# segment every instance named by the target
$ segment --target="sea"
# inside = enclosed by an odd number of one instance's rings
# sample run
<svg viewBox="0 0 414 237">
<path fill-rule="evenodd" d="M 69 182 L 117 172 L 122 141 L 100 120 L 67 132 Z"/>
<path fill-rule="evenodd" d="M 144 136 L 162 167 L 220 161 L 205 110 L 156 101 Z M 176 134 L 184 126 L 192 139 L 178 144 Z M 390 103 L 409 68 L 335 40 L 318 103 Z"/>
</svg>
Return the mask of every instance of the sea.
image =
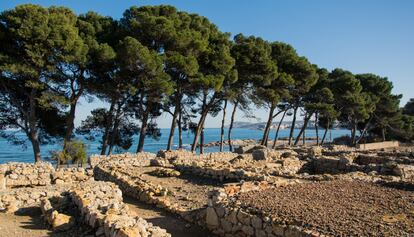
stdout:
<svg viewBox="0 0 414 237">
<path fill-rule="evenodd" d="M 0 138 L 0 164 L 10 162 L 26 162 L 30 163 L 34 162 L 33 152 L 30 142 L 28 141 L 23 145 L 13 145 L 3 138 Z M 166 148 L 169 133 L 169 129 L 161 129 L 161 137 L 157 140 L 147 137 L 145 140 L 144 151 L 155 153 Z M 239 128 L 234 128 L 232 132 L 232 139 L 254 139 L 258 140 L 262 138 L 263 132 L 262 130 Z M 41 151 L 42 159 L 48 160 L 52 151 L 56 151 L 62 148 L 62 142 L 55 142 L 54 144 L 41 145 Z M 82 140 L 87 146 L 88 155 L 99 154 L 99 150 L 100 144 L 99 140 L 93 141 L 88 140 L 81 136 L 77 136 L 77 139 Z M 220 140 L 220 128 L 207 128 L 204 130 L 205 138 L 205 143 L 213 142 Z M 192 133 L 186 130 L 183 134 L 184 149 L 190 149 L 193 137 Z M 327 142 L 331 138 L 333 139 L 337 137 L 349 134 L 349 130 L 341 129 L 332 130 L 332 136 L 327 135 Z M 135 152 L 138 141 L 138 136 L 134 136 L 134 143 L 129 150 L 115 150 L 114 153 Z M 288 137 L 290 130 L 288 129 L 284 129 L 279 132 L 279 138 Z M 316 137 L 315 129 L 309 129 L 305 131 L 307 137 Z M 212 152 L 219 151 L 219 147 L 206 147 L 204 152 Z M 176 149 L 178 145 L 178 132 L 176 130 L 174 140 L 174 148 Z M 271 130 L 269 137 L 272 141 L 275 135 L 275 130 Z M 319 136 L 322 137 L 324 130 L 319 129 Z M 17 133 L 18 136 L 25 138 L 25 134 L 21 133 Z M 295 135 L 299 133 L 299 129 L 295 129 L 294 133 Z M 227 139 L 227 129 L 225 129 L 225 139 Z M 224 151 L 228 151 L 228 147 L 226 146 Z"/>
</svg>

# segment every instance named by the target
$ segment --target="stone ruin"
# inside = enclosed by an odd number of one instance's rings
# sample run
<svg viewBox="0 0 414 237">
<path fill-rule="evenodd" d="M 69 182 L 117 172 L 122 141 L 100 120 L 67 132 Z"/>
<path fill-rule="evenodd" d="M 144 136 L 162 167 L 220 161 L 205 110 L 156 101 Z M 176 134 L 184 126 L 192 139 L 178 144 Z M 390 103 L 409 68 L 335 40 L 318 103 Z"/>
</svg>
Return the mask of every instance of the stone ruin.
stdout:
<svg viewBox="0 0 414 237">
<path fill-rule="evenodd" d="M 77 168 L 64 168 L 56 170 L 48 163 L 31 164 L 13 163 L 0 166 L 0 210 L 11 212 L 30 206 L 41 207 L 47 222 L 55 229 L 66 228 L 73 222 L 73 214 L 65 213 L 63 206 L 75 208 L 83 223 L 95 230 L 96 236 L 170 236 L 165 231 L 148 223 L 137 215 L 131 213 L 122 201 L 122 194 L 143 202 L 153 205 L 180 216 L 185 220 L 208 229 L 219 236 L 318 236 L 318 232 L 314 229 L 292 224 L 278 224 L 262 215 L 256 216 L 233 198 L 237 194 L 262 189 L 283 187 L 296 184 L 341 181 L 399 184 L 412 184 L 414 174 L 414 155 L 411 151 L 395 150 L 391 151 L 358 149 L 341 146 L 311 147 L 287 147 L 283 146 L 273 149 L 257 145 L 248 145 L 237 148 L 235 153 L 225 152 L 216 152 L 199 155 L 184 150 L 170 151 L 161 151 L 157 154 L 147 153 L 133 154 L 129 153 L 107 156 L 90 156 L 91 169 Z M 215 183 L 214 189 L 205 195 L 205 202 L 192 207 L 174 201 L 176 194 L 162 184 L 173 178 L 180 179 L 184 176 L 188 179 L 203 180 Z M 151 175 L 165 181 L 155 183 L 145 175 Z"/>
</svg>

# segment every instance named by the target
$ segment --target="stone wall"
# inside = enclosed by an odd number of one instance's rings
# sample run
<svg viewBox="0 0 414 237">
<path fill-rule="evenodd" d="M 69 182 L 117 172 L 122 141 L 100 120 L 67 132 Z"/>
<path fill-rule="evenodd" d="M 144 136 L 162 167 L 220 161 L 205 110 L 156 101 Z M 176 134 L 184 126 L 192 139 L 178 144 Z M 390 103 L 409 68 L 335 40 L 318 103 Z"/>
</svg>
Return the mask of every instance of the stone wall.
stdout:
<svg viewBox="0 0 414 237">
<path fill-rule="evenodd" d="M 58 185 L 56 186 L 41 187 L 31 188 L 27 187 L 21 188 L 11 189 L 0 191 L 0 211 L 11 213 L 18 211 L 23 208 L 39 207 L 42 199 L 46 198 L 59 197 L 63 192 L 70 187 L 63 185 Z"/>
<path fill-rule="evenodd" d="M 11 188 L 33 186 L 44 186 L 52 184 L 59 184 L 77 182 L 85 181 L 92 178 L 93 174 L 91 169 L 79 168 L 60 168 L 56 170 L 51 163 L 45 162 L 39 162 L 34 164 L 28 163 L 19 163 L 11 162 L 13 163 L 4 164 L 0 166 L 0 190 L 3 188 Z"/>
<path fill-rule="evenodd" d="M 139 153 L 127 153 L 108 155 L 110 156 L 102 155 L 91 155 L 89 159 L 90 160 L 90 164 L 92 168 L 99 164 L 100 162 L 104 161 L 120 159 L 125 160 L 130 160 L 133 162 L 139 161 L 140 162 L 149 162 L 149 160 L 154 158 L 157 156 L 153 153 L 145 152 L 141 152 Z"/>
<path fill-rule="evenodd" d="M 274 220 L 271 215 L 264 213 L 259 210 L 254 210 L 246 208 L 232 201 L 232 196 L 240 192 L 247 192 L 253 190 L 262 190 L 271 187 L 277 187 L 283 185 L 292 185 L 292 183 L 288 182 L 270 185 L 265 182 L 254 183 L 246 182 L 246 183 L 227 186 L 221 189 L 218 189 L 209 193 L 208 207 L 206 211 L 206 223 L 208 228 L 214 233 L 218 235 L 227 237 L 234 236 L 245 237 L 249 236 L 266 237 L 273 237 L 280 236 L 284 237 L 319 236 L 319 233 L 314 232 L 307 230 L 292 223 L 279 223 Z"/>
<path fill-rule="evenodd" d="M 5 165 L 0 165 L 0 191 L 6 189 L 6 178 L 5 178 L 7 170 L 7 166 Z"/>
<path fill-rule="evenodd" d="M 138 236 L 159 237 L 165 237 L 172 236 L 163 229 L 154 226 L 138 216 L 137 213 L 132 213 L 126 204 L 122 200 L 122 193 L 118 187 L 115 184 L 106 182 L 95 182 L 88 184 L 90 185 L 81 184 L 72 188 L 70 195 L 73 201 L 78 207 L 85 223 L 96 229 L 96 236 L 117 237 L 134 237 Z"/>
<path fill-rule="evenodd" d="M 295 174 L 305 166 L 306 162 L 302 161 L 295 157 L 282 158 L 269 161 L 270 160 L 255 160 L 251 154 L 244 154 L 232 159 L 199 160 L 189 159 L 178 159 L 172 162 L 171 163 L 175 168 L 181 172 L 203 177 L 208 178 L 217 179 L 221 181 L 225 180 L 232 181 L 238 181 L 242 180 L 251 181 L 261 181 L 265 180 L 269 181 L 276 176 L 290 176 Z"/>
<path fill-rule="evenodd" d="M 165 198 L 168 193 L 168 190 L 158 185 L 158 187 L 147 181 L 143 180 L 139 176 L 132 177 L 122 171 L 122 167 L 118 167 L 110 165 L 103 167 L 101 163 L 99 166 L 95 167 L 94 172 L 95 179 L 112 182 L 118 185 L 122 192 L 127 195 L 145 203 L 155 205 L 172 213 L 177 214 L 187 221 L 201 225 L 204 225 L 205 213 L 203 210 L 193 210 L 180 207 L 176 203 L 171 203 Z"/>
<path fill-rule="evenodd" d="M 381 149 L 394 148 L 399 147 L 399 142 L 397 141 L 388 141 L 384 142 L 371 143 L 361 144 L 357 144 L 356 148 L 360 150 L 372 150 Z"/>
</svg>

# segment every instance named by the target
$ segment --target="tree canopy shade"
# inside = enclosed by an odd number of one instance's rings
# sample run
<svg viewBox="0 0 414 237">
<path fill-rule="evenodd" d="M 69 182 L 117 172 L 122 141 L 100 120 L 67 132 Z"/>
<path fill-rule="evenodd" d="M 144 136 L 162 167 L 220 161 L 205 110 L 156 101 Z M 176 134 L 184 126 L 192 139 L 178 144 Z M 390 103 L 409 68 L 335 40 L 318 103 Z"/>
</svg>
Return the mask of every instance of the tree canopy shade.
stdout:
<svg viewBox="0 0 414 237">
<path fill-rule="evenodd" d="M 33 148 L 35 162 L 40 160 L 40 144 L 63 139 L 63 149 L 56 156 L 68 161 L 68 155 L 75 159 L 83 160 L 85 147 L 75 138 L 78 133 L 89 139 L 101 138 L 101 154 L 111 154 L 114 150 L 127 150 L 133 145 L 134 135 L 139 135 L 136 152 L 144 151 L 145 137 L 159 138 L 161 134 L 155 119 L 165 112 L 171 115 L 171 125 L 166 150 L 172 150 L 175 130 L 178 126 L 179 138 L 178 148 L 182 148 L 182 131 L 190 129 L 194 135 L 191 151 L 195 151 L 199 147 L 202 154 L 204 143 L 204 125 L 207 116 L 217 116 L 221 111 L 220 151 L 224 150 L 224 135 L 225 119 L 229 103 L 233 105 L 228 132 L 229 149 L 232 150 L 231 135 L 236 112 L 239 108 L 248 116 L 255 116 L 252 112 L 254 108 L 265 108 L 269 111 L 261 143 L 267 146 L 270 132 L 275 116 L 282 114 L 273 143 L 275 148 L 282 121 L 287 116 L 293 116 L 289 137 L 291 145 L 298 112 L 303 115 L 304 122 L 294 142 L 295 146 L 304 134 L 313 117 L 319 145 L 319 126 L 326 129 L 320 143 L 325 143 L 327 131 L 337 122 L 351 130 L 352 145 L 364 140 L 395 139 L 408 142 L 414 138 L 414 103 L 413 99 L 403 108 L 399 108 L 401 96 L 392 93 L 393 84 L 386 78 L 370 73 L 355 75 L 339 68 L 330 72 L 313 64 L 306 58 L 299 55 L 291 45 L 281 42 L 269 42 L 259 37 L 237 34 L 232 40 L 230 34 L 222 32 L 205 17 L 185 12 L 168 5 L 136 7 L 128 8 L 119 20 L 89 12 L 77 16 L 69 9 L 62 7 L 44 7 L 27 4 L 0 13 L 0 127 L 0 135 L 15 144 L 25 144 L 15 134 L 4 130 L 13 128 L 25 133 Z M 102 100 L 108 107 L 95 109 L 74 132 L 74 121 L 80 97 Z"/>
</svg>

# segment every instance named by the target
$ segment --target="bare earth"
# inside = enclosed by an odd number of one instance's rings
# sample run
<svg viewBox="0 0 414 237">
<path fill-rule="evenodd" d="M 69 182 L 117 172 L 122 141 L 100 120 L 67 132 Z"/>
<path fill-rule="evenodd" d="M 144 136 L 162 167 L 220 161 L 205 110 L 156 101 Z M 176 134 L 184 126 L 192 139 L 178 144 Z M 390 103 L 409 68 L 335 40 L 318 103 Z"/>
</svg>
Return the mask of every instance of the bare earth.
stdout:
<svg viewBox="0 0 414 237">
<path fill-rule="evenodd" d="M 331 181 L 316 183 L 306 183 L 265 190 L 242 193 L 236 198 L 243 205 L 259 209 L 274 215 L 277 221 L 283 223 L 291 223 L 303 226 L 319 231 L 320 233 L 337 236 L 407 236 L 414 233 L 414 192 L 385 186 L 358 181 Z"/>
<path fill-rule="evenodd" d="M 136 212 L 140 217 L 144 218 L 148 222 L 167 230 L 168 233 L 172 234 L 172 236 L 183 237 L 207 237 L 214 236 L 209 231 L 198 226 L 193 224 L 190 224 L 184 220 L 159 208 L 155 208 L 154 206 L 142 203 L 132 198 L 124 197 L 124 202 L 128 204 L 130 209 Z"/>
<path fill-rule="evenodd" d="M 207 196 L 208 192 L 214 188 L 223 185 L 218 182 L 213 180 L 209 180 L 201 178 L 194 176 L 190 176 L 182 174 L 178 177 L 159 177 L 149 174 L 153 171 L 158 167 L 134 167 L 123 172 L 133 175 L 140 175 L 141 178 L 154 184 L 155 185 L 160 185 L 174 193 L 171 195 L 167 195 L 167 197 L 171 203 L 177 203 L 181 207 L 192 210 L 200 208 L 207 204 Z"/>
<path fill-rule="evenodd" d="M 71 230 L 63 232 L 54 232 L 47 227 L 41 216 L 40 208 L 33 208 L 26 210 L 22 213 L 12 214 L 0 213 L 0 236 L 9 237 L 46 237 L 50 236 L 57 237 L 81 237 L 87 235 L 86 231 L 78 226 L 75 227 Z"/>
</svg>

